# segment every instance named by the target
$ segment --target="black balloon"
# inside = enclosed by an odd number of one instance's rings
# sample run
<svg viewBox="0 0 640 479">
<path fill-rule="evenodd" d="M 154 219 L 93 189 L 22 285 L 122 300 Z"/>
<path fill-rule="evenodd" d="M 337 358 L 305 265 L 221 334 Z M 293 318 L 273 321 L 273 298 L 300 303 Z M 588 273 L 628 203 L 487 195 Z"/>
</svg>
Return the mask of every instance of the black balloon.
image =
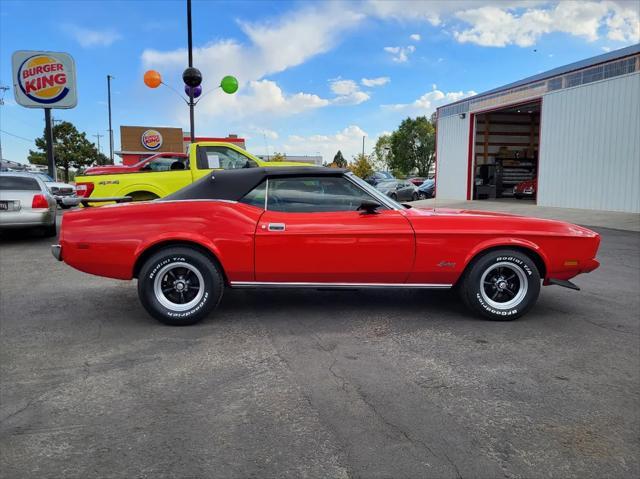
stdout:
<svg viewBox="0 0 640 479">
<path fill-rule="evenodd" d="M 202 74 L 198 69 L 193 67 L 188 67 L 183 73 L 182 77 L 185 84 L 193 88 L 199 86 L 202 82 Z"/>
</svg>

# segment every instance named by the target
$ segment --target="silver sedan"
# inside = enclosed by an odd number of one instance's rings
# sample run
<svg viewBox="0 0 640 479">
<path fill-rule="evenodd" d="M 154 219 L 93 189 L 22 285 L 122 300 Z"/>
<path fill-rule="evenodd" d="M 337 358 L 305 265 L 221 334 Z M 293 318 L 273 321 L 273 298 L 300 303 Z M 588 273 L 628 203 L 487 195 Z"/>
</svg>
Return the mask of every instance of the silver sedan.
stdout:
<svg viewBox="0 0 640 479">
<path fill-rule="evenodd" d="M 42 180 L 34 175 L 26 173 L 10 172 L 2 172 L 0 176 L 0 230 L 37 227 L 42 227 L 45 236 L 51 237 L 56 235 L 56 224 L 57 204 L 56 200 Z"/>
</svg>

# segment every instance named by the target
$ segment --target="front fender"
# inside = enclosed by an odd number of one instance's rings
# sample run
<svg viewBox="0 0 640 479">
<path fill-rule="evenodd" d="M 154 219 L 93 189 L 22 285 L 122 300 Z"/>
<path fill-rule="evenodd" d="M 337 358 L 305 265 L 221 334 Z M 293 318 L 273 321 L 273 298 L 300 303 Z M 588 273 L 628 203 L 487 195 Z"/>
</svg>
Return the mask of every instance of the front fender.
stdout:
<svg viewBox="0 0 640 479">
<path fill-rule="evenodd" d="M 533 251 L 539 256 L 544 264 L 547 271 L 549 271 L 550 265 L 549 259 L 540 246 L 531 241 L 520 238 L 502 237 L 497 237 L 486 240 L 476 245 L 467 255 L 464 262 L 464 270 L 473 259 L 484 251 L 495 248 L 504 247 L 518 247 Z"/>
</svg>

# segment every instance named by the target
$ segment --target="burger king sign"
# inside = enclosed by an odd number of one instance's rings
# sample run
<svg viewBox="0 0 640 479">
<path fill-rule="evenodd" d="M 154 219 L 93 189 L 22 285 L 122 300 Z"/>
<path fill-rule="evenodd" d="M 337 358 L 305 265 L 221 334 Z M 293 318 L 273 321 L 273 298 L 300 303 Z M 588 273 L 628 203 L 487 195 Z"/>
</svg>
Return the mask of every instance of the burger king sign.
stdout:
<svg viewBox="0 0 640 479">
<path fill-rule="evenodd" d="M 13 53 L 12 60 L 15 98 L 17 103 L 23 106 L 31 108 L 53 108 L 66 109 L 75 107 L 77 103 L 75 65 L 73 59 L 69 54 L 54 52 L 18 51 Z"/>
<path fill-rule="evenodd" d="M 149 150 L 158 150 L 162 146 L 163 142 L 162 134 L 156 130 L 150 129 L 145 131 L 142 135 L 141 140 L 143 147 Z"/>
</svg>

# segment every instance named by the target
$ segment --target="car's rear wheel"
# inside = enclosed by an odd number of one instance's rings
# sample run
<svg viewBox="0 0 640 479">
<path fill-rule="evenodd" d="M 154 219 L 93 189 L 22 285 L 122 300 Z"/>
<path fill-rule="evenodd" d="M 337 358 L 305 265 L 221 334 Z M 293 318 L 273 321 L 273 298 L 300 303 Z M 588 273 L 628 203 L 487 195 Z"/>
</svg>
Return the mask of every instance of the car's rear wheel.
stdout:
<svg viewBox="0 0 640 479">
<path fill-rule="evenodd" d="M 519 251 L 505 249 L 492 251 L 480 257 L 471 264 L 463 277 L 460 292 L 463 299 L 469 308 L 489 319 L 496 320 L 512 320 L 522 316 L 536 303 L 540 290 L 540 275 L 535 263 L 530 257 Z"/>
<path fill-rule="evenodd" d="M 391 193 L 390 196 L 391 199 L 395 201 L 397 201 L 397 195 L 395 193 Z"/>
<path fill-rule="evenodd" d="M 157 252 L 144 263 L 138 276 L 138 290 L 140 301 L 151 316 L 163 323 L 176 326 L 191 325 L 205 318 L 220 302 L 224 288 L 224 280 L 218 265 L 207 256 L 194 249 L 186 247 L 170 247 Z"/>
<path fill-rule="evenodd" d="M 415 191 L 412 195 L 412 201 L 415 201 L 419 199 L 419 194 L 416 192 Z"/>
</svg>

